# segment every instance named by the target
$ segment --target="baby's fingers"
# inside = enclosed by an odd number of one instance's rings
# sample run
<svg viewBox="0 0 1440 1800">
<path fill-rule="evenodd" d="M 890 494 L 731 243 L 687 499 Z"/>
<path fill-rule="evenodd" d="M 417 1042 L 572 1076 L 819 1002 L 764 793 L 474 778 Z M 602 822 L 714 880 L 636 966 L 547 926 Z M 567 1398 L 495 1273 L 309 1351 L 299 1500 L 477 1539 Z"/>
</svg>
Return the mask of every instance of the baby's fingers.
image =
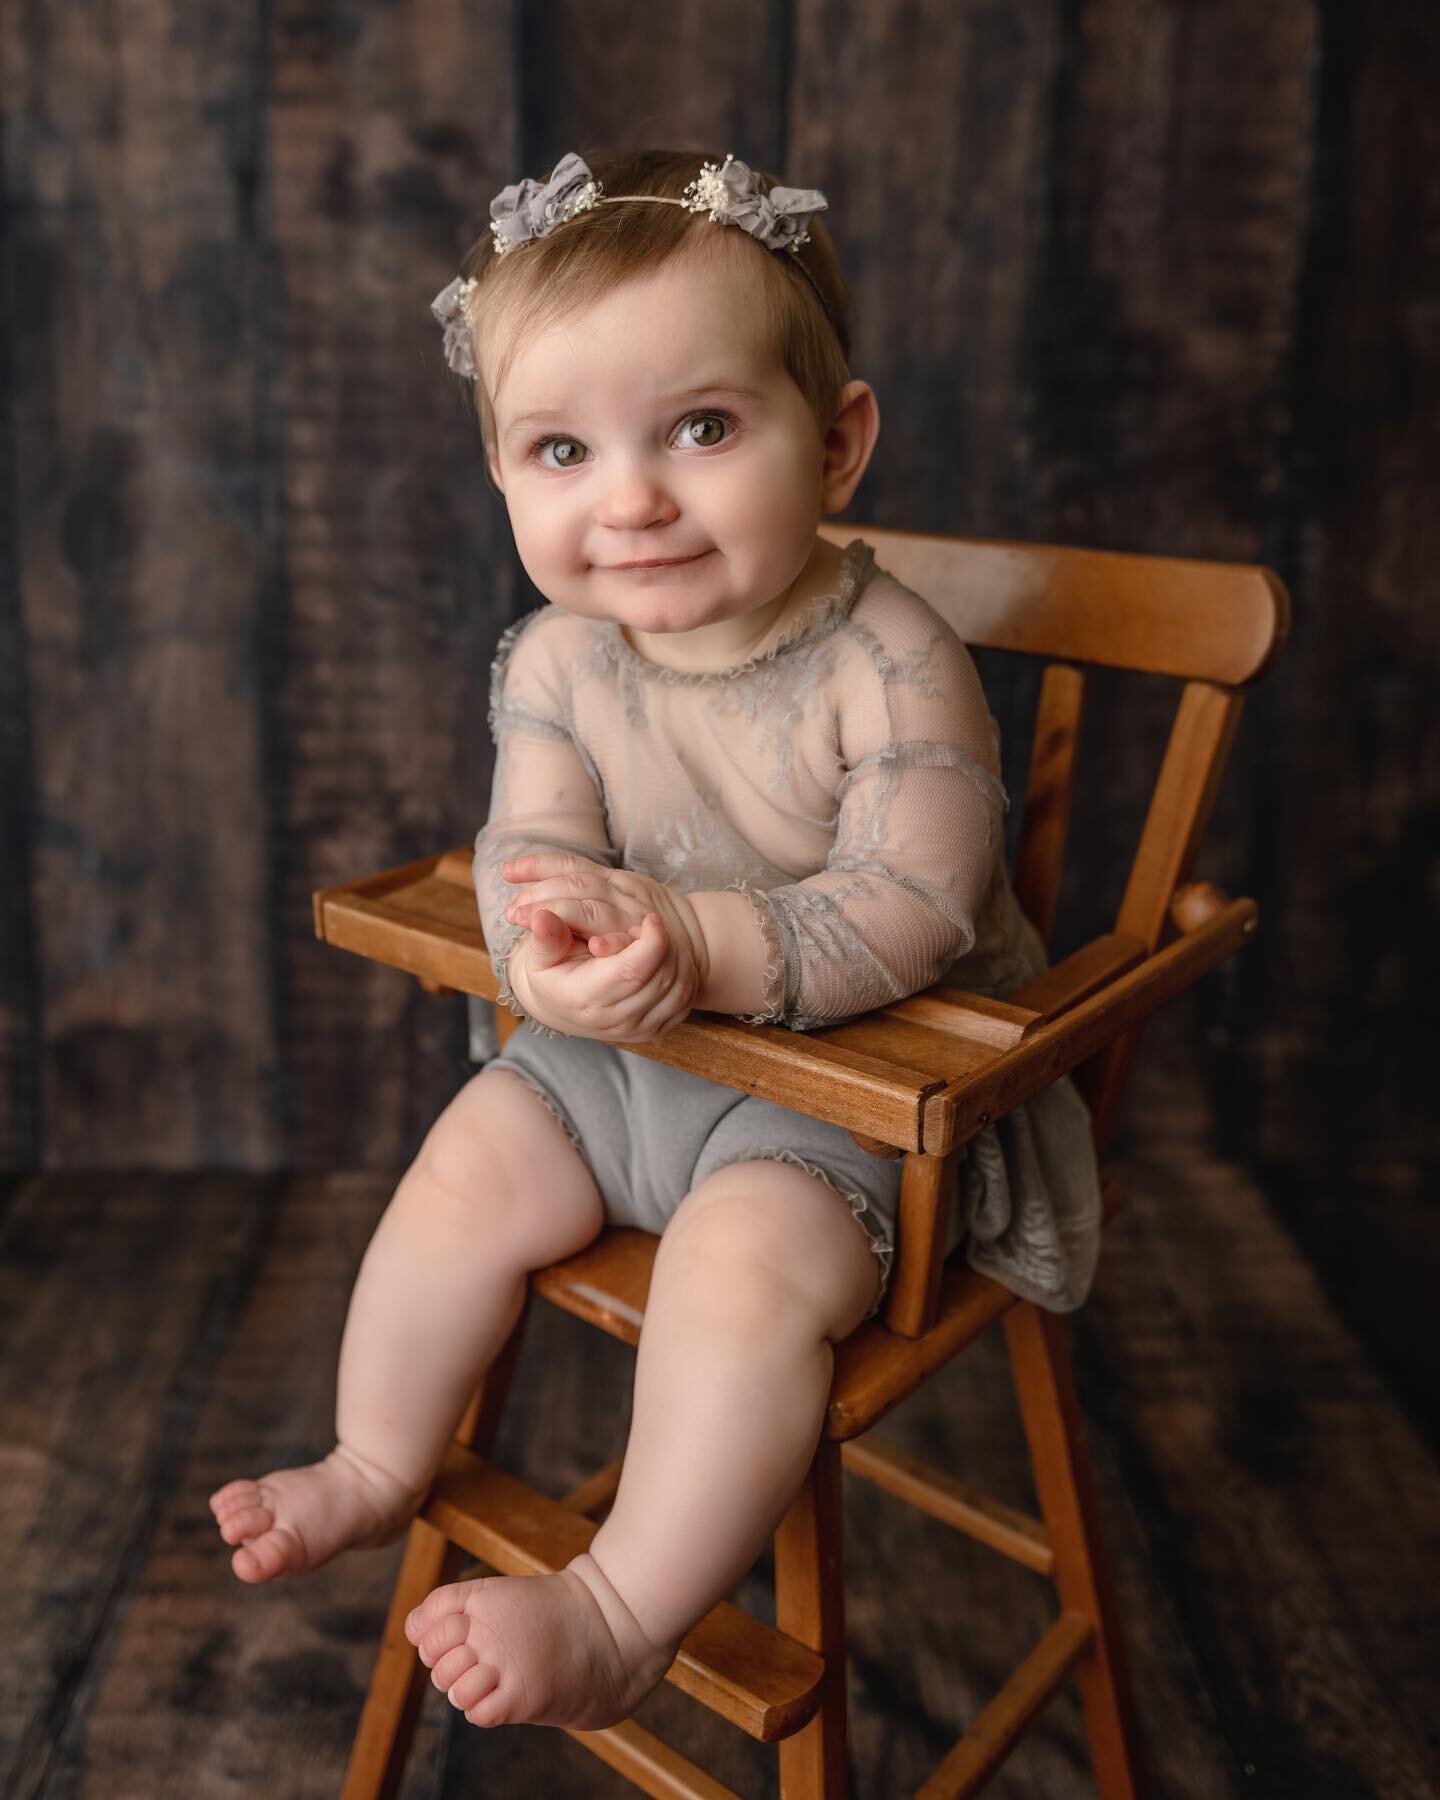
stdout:
<svg viewBox="0 0 1440 1800">
<path fill-rule="evenodd" d="M 654 921 L 660 953 L 647 967 L 650 973 L 628 998 L 621 1009 L 625 1034 L 637 1042 L 648 1041 L 664 1033 L 687 1017 L 693 1003 L 693 983 L 684 979 L 677 949 L 661 919 L 656 915 L 649 915 L 644 922 L 644 937 L 648 938 Z"/>
<path fill-rule="evenodd" d="M 529 901 L 514 900 L 506 909 L 505 916 L 508 921 L 523 926 L 533 926 L 534 917 L 542 910 L 549 910 L 562 919 L 581 937 L 624 930 L 628 923 L 624 910 L 602 898 L 557 895 L 552 897 Z"/>
<path fill-rule="evenodd" d="M 640 926 L 632 928 L 635 934 L 632 942 L 618 952 L 637 989 L 646 983 L 661 966 L 670 950 L 669 934 L 659 914 L 652 912 L 646 914 Z"/>
<path fill-rule="evenodd" d="M 588 941 L 589 948 L 592 955 L 598 957 L 607 957 L 615 955 L 627 948 L 640 934 L 642 929 L 641 925 L 633 925 L 622 931 L 593 934 Z"/>
<path fill-rule="evenodd" d="M 633 941 L 622 945 L 614 954 L 591 958 L 589 967 L 593 976 L 584 981 L 584 990 L 601 1018 L 608 1018 L 612 1023 L 631 1012 L 643 999 L 673 955 L 668 931 L 659 915 L 651 912 L 635 930 Z M 597 966 L 602 960 L 605 965 L 604 974 Z"/>
</svg>

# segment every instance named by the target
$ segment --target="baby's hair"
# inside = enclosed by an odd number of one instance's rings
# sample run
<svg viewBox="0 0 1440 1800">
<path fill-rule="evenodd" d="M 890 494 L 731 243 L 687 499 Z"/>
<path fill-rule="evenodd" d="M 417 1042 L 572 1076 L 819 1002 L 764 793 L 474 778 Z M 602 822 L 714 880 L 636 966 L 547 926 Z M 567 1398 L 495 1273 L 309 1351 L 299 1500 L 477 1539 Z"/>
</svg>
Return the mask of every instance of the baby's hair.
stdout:
<svg viewBox="0 0 1440 1800">
<path fill-rule="evenodd" d="M 496 446 L 493 399 L 525 338 L 580 312 L 629 279 L 653 272 L 676 255 L 728 254 L 745 257 L 755 272 L 758 300 L 778 359 L 806 398 L 822 434 L 829 430 L 848 371 L 854 309 L 829 232 L 818 215 L 808 220 L 809 241 L 799 252 L 778 252 L 755 241 L 747 232 L 679 206 L 625 203 L 584 210 L 550 232 L 498 257 L 488 228 L 461 260 L 461 274 L 478 282 L 469 302 L 477 376 L 460 378 L 487 451 Z M 679 199 L 709 157 L 702 151 L 647 150 L 631 152 L 583 151 L 584 161 L 607 194 L 649 193 Z M 768 189 L 779 183 L 768 171 L 756 169 Z M 803 257 L 805 270 L 786 267 Z"/>
</svg>

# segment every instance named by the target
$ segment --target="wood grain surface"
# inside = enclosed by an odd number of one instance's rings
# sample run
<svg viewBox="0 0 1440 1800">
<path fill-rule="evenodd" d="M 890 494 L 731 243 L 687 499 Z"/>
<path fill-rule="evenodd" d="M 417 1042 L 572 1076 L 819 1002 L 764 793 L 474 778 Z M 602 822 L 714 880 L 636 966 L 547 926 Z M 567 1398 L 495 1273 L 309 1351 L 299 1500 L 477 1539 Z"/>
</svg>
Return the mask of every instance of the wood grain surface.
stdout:
<svg viewBox="0 0 1440 1800">
<path fill-rule="evenodd" d="M 416 989 L 319 951 L 308 935 L 309 894 L 358 866 L 384 866 L 465 837 L 488 792 L 487 685 L 496 624 L 515 608 L 515 568 L 503 512 L 487 500 L 473 435 L 445 370 L 429 303 L 485 221 L 484 197 L 513 158 L 511 93 L 492 73 L 515 53 L 508 16 L 493 7 L 462 15 L 447 5 L 313 7 L 284 0 L 268 11 L 267 193 L 278 280 L 271 331 L 279 548 L 286 576 L 273 705 L 285 808 L 270 842 L 278 1051 L 284 1067 L 288 1167 L 367 1164 L 413 1148 L 433 1117 L 432 1097 L 453 1078 L 460 1040 L 456 1010 L 426 1004 Z"/>
<path fill-rule="evenodd" d="M 0 63 L 7 215 L 5 283 L 15 308 L 3 407 L 15 465 L 0 617 L 0 683 L 24 686 L 24 704 L 5 713 L 7 769 L 23 779 L 24 809 L 6 802 L 0 860 L 10 920 L 29 929 L 0 952 L 5 975 L 27 962 L 28 978 L 0 983 L 5 1063 L 0 1070 L 0 1133 L 29 1163 L 84 1164 L 99 1145 L 113 1164 L 272 1163 L 283 1136 L 265 1076 L 275 1041 L 268 980 L 265 840 L 278 792 L 265 767 L 265 695 L 253 643 L 264 632 L 273 541 L 264 516 L 273 480 L 263 428 L 265 393 L 264 245 L 255 236 L 258 22 L 242 9 L 216 12 L 205 32 L 187 30 L 179 7 L 149 5 L 119 20 L 98 4 L 6 12 Z"/>
</svg>

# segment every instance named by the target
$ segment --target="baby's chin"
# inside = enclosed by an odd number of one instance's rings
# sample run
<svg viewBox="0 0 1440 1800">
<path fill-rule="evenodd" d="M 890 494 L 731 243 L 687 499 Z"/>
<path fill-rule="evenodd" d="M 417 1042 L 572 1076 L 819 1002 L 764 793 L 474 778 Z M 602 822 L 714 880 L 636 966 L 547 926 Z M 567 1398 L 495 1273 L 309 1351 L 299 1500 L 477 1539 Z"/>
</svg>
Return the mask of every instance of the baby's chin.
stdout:
<svg viewBox="0 0 1440 1800">
<path fill-rule="evenodd" d="M 742 616 L 766 604 L 762 595 L 749 604 L 726 589 L 718 591 L 713 580 L 687 578 L 684 565 L 667 578 L 663 571 L 602 573 L 585 583 L 583 592 L 574 593 L 569 609 L 596 619 L 611 620 L 649 635 L 684 632 Z M 696 566 L 702 568 L 715 560 L 708 555 Z M 567 607 L 566 596 L 558 595 L 557 604 Z"/>
</svg>

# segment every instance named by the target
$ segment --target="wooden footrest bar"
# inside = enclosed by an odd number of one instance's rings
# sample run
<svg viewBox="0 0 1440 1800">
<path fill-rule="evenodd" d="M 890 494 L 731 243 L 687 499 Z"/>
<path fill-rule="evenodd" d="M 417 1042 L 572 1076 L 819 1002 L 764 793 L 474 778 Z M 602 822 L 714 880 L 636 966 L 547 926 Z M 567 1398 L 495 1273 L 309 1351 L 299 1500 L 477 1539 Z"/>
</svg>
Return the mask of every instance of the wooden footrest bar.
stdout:
<svg viewBox="0 0 1440 1800">
<path fill-rule="evenodd" d="M 655 1800 L 740 1800 L 740 1796 L 631 1719 L 597 1732 L 568 1730 L 568 1735 Z"/>
<path fill-rule="evenodd" d="M 977 1792 L 1009 1754 L 1025 1729 L 1057 1690 L 1095 1635 L 1090 1621 L 1078 1613 L 1063 1613 L 966 1733 L 917 1792 L 916 1800 L 963 1800 Z"/>
<path fill-rule="evenodd" d="M 809 1721 L 817 1708 L 824 1663 L 816 1653 L 730 1603 L 722 1601 L 686 1637 L 666 1679 L 757 1740 L 769 1742 L 791 1735 Z M 528 1575 L 555 1572 L 587 1548 L 598 1527 L 592 1520 L 526 1485 L 457 1445 L 451 1445 L 421 1516 L 450 1540 L 502 1575 Z"/>
<path fill-rule="evenodd" d="M 841 1450 L 843 1468 L 876 1484 L 939 1521 L 961 1531 L 1040 1574 L 1054 1576 L 1054 1557 L 1044 1524 L 893 1446 L 863 1440 L 842 1443 Z"/>
</svg>

